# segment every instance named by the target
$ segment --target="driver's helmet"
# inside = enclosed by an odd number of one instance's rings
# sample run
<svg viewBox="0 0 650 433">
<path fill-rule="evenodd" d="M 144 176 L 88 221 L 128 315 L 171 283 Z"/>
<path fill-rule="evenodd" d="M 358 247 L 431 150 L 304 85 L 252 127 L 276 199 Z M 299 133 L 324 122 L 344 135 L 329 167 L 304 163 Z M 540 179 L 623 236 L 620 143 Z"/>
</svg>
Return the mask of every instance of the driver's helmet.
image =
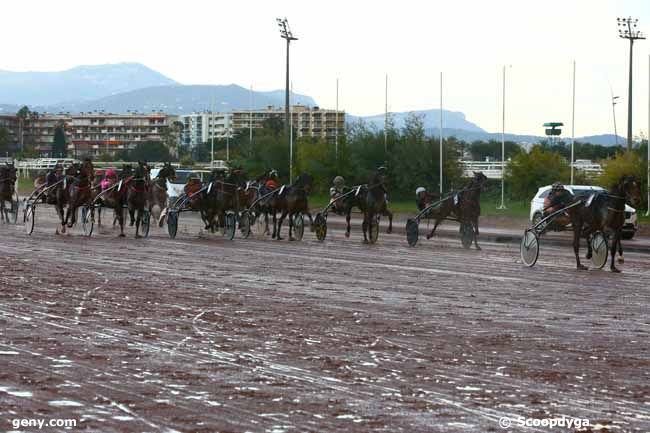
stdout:
<svg viewBox="0 0 650 433">
<path fill-rule="evenodd" d="M 386 174 L 387 168 L 383 166 L 381 166 L 377 168 L 377 174 L 381 174 L 382 175 Z"/>
<path fill-rule="evenodd" d="M 345 185 L 345 181 L 343 177 L 341 176 L 336 176 L 333 181 L 333 185 L 338 188 L 340 189 L 341 188 Z"/>
<path fill-rule="evenodd" d="M 562 183 L 558 181 L 558 182 L 553 183 L 552 186 L 551 190 L 554 191 L 560 191 L 564 190 L 564 187 Z"/>
<path fill-rule="evenodd" d="M 37 177 L 44 177 L 48 174 L 43 170 L 40 170 L 37 174 Z"/>
<path fill-rule="evenodd" d="M 416 190 L 416 196 L 420 196 L 419 195 L 426 192 L 426 189 L 423 187 L 418 187 Z"/>
<path fill-rule="evenodd" d="M 110 168 L 108 169 L 107 169 L 105 173 L 105 177 L 109 178 L 116 177 L 116 171 L 114 169 Z"/>
<path fill-rule="evenodd" d="M 271 170 L 269 173 L 269 178 L 272 178 L 277 179 L 278 177 L 278 172 L 275 170 Z"/>
<path fill-rule="evenodd" d="M 63 167 L 62 164 L 58 163 L 57 163 L 54 168 L 54 171 L 63 171 Z"/>
</svg>

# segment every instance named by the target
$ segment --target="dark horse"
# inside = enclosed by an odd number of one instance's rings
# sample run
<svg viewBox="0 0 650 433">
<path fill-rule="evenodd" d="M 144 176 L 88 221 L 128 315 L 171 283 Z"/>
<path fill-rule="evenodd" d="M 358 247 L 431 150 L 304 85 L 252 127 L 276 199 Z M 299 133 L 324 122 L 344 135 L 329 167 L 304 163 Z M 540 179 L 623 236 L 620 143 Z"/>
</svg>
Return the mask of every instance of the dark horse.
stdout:
<svg viewBox="0 0 650 433">
<path fill-rule="evenodd" d="M 358 208 L 362 213 L 366 204 L 368 189 L 368 185 L 360 185 L 348 190 L 344 191 L 344 195 L 336 201 L 335 210 L 337 214 L 346 216 L 346 229 L 345 236 L 349 238 L 351 229 L 351 216 L 353 208 Z M 393 214 L 388 208 L 388 201 L 385 199 L 383 207 L 378 214 L 389 217 L 389 225 L 386 233 L 392 233 Z"/>
<path fill-rule="evenodd" d="M 611 261 L 610 268 L 612 272 L 621 272 L 615 265 L 615 255 L 618 248 L 622 256 L 621 234 L 625 219 L 625 205 L 627 201 L 633 206 L 637 206 L 641 201 L 641 192 L 640 185 L 633 176 L 623 176 L 607 193 L 596 193 L 592 199 L 584 198 L 576 198 L 567 191 L 561 194 L 558 200 L 565 207 L 574 204 L 576 205 L 566 210 L 570 218 L 574 235 L 573 244 L 577 270 L 585 270 L 589 268 L 581 264 L 579 256 L 579 244 L 581 236 L 586 238 L 588 247 L 587 258 L 592 256 L 591 238 L 595 232 L 602 231 L 610 235 L 610 246 Z"/>
<path fill-rule="evenodd" d="M 136 167 L 132 178 L 127 179 L 126 192 L 126 203 L 130 217 L 130 226 L 136 225 L 136 229 L 135 238 L 141 238 L 139 231 L 146 206 L 148 209 L 149 197 L 149 193 L 147 189 L 147 184 L 150 183 L 149 174 L 149 168 L 146 162 L 139 161 Z"/>
<path fill-rule="evenodd" d="M 0 217 L 3 222 L 9 222 L 9 217 L 8 215 L 9 211 L 6 207 L 5 202 L 13 203 L 15 194 L 15 186 L 17 179 L 17 170 L 13 163 L 6 163 L 5 166 L 0 167 Z"/>
<path fill-rule="evenodd" d="M 387 206 L 387 191 L 385 185 L 386 177 L 385 168 L 380 167 L 372 177 L 365 189 L 365 200 L 358 203 L 364 215 L 362 227 L 364 238 L 364 243 L 368 243 L 368 239 L 367 235 L 372 228 L 372 224 L 378 223 L 378 216 L 384 212 Z M 348 223 L 350 221 L 346 216 Z"/>
<path fill-rule="evenodd" d="M 118 183 L 105 192 L 102 193 L 101 200 L 101 205 L 97 208 L 98 214 L 98 223 L 101 227 L 101 214 L 104 207 L 113 209 L 114 213 L 114 218 L 113 225 L 119 222 L 120 230 L 119 237 L 124 237 L 124 208 L 126 205 L 126 194 L 127 192 L 126 183 L 133 175 L 133 170 L 130 164 L 126 164 L 122 169 Z"/>
<path fill-rule="evenodd" d="M 231 211 L 238 212 L 247 206 L 245 199 L 242 195 L 242 191 L 246 188 L 245 172 L 241 169 L 235 169 L 226 175 L 221 172 L 213 172 L 207 189 L 203 193 L 205 202 L 208 204 L 206 210 L 206 220 L 209 225 L 205 227 L 214 231 L 225 224 L 225 218 L 226 212 Z"/>
<path fill-rule="evenodd" d="M 427 236 L 427 240 L 434 236 L 436 229 L 440 223 L 451 215 L 457 219 L 461 224 L 466 223 L 471 224 L 474 232 L 473 241 L 477 250 L 482 250 L 477 242 L 479 234 L 480 198 L 481 191 L 487 183 L 487 177 L 481 172 L 473 172 L 473 177 L 461 190 L 451 192 L 448 197 L 442 200 L 438 207 L 432 210 L 431 215 L 436 220 L 432 230 Z"/>
<path fill-rule="evenodd" d="M 279 187 L 278 192 L 270 197 L 269 207 L 273 217 L 273 222 L 274 228 L 272 238 L 282 240 L 281 231 L 282 224 L 287 214 L 289 218 L 289 239 L 294 240 L 293 236 L 294 218 L 298 213 L 302 213 L 308 216 L 310 222 L 310 226 L 313 230 L 313 219 L 308 207 L 308 197 L 313 183 L 313 179 L 311 175 L 304 173 L 299 175 L 292 185 Z M 276 212 L 281 212 L 281 215 L 276 225 Z"/>
<path fill-rule="evenodd" d="M 66 215 L 62 225 L 62 230 L 65 234 L 65 226 L 71 229 L 76 222 L 78 209 L 83 206 L 89 205 L 93 198 L 93 192 L 92 187 L 95 175 L 93 164 L 90 158 L 85 158 L 81 165 L 76 163 L 72 165 L 72 171 L 67 172 L 73 175 L 67 178 L 71 182 L 66 182 L 67 206 L 68 204 Z"/>
</svg>

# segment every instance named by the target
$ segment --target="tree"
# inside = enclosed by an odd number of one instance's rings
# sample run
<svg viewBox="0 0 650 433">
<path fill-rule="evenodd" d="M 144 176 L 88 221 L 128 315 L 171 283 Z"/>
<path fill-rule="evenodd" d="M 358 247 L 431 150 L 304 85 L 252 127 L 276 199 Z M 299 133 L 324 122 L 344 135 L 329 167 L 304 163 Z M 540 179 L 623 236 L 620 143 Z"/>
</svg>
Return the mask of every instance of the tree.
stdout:
<svg viewBox="0 0 650 433">
<path fill-rule="evenodd" d="M 502 158 L 502 143 L 494 140 L 487 141 L 489 142 L 481 141 L 475 141 L 468 147 L 474 161 L 484 161 L 489 157 L 500 161 Z M 504 143 L 505 151 L 505 159 L 507 160 L 512 158 L 517 154 L 523 150 L 517 143 L 511 141 L 507 141 Z"/>
<path fill-rule="evenodd" d="M 570 178 L 570 167 L 567 161 L 558 153 L 547 150 L 542 146 L 536 144 L 529 153 L 522 152 L 518 154 L 507 164 L 506 171 L 506 180 L 511 186 L 513 198 L 523 200 L 529 200 L 540 186 L 551 184 L 556 181 L 568 182 Z"/>
<path fill-rule="evenodd" d="M 162 130 L 161 137 L 162 141 L 168 149 L 170 156 L 177 159 L 179 155 L 178 148 L 180 137 L 184 129 L 183 123 L 179 121 L 173 121 L 169 127 Z"/>
<path fill-rule="evenodd" d="M 25 129 L 27 122 L 31 115 L 31 112 L 27 106 L 22 106 L 16 114 L 19 120 L 19 138 L 20 152 L 24 151 L 25 146 L 24 145 L 24 135 Z"/>
<path fill-rule="evenodd" d="M 603 172 L 598 179 L 599 185 L 608 189 L 617 183 L 622 176 L 634 176 L 641 185 L 643 191 L 647 191 L 647 153 L 643 156 L 638 152 L 633 150 L 631 151 L 625 151 L 617 153 L 615 157 L 607 160 L 603 162 Z M 646 195 L 643 195 L 644 206 L 647 210 Z"/>
<path fill-rule="evenodd" d="M 67 149 L 65 133 L 63 124 L 58 124 L 55 128 L 52 149 L 52 156 L 56 158 L 65 158 L 67 154 Z"/>
<path fill-rule="evenodd" d="M 9 135 L 7 129 L 3 127 L 0 127 L 0 154 L 5 154 L 9 149 Z"/>
</svg>

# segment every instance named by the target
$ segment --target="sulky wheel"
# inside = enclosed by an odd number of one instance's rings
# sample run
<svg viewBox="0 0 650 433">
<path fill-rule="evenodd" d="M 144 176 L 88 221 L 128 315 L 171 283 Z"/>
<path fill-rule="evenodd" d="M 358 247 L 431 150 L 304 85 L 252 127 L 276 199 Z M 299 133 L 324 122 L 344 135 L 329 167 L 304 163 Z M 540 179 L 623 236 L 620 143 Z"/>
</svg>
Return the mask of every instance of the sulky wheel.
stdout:
<svg viewBox="0 0 650 433">
<path fill-rule="evenodd" d="M 368 230 L 369 228 L 369 241 L 372 245 L 376 243 L 378 239 L 379 231 L 380 215 L 377 214 L 370 218 L 369 225 Z"/>
<path fill-rule="evenodd" d="M 469 249 L 471 247 L 474 237 L 474 230 L 472 224 L 469 222 L 462 222 L 460 228 L 461 239 L 462 245 L 465 249 Z"/>
<path fill-rule="evenodd" d="M 250 219 L 251 215 L 248 210 L 244 210 L 241 214 L 239 220 L 239 226 L 240 232 L 243 238 L 248 238 L 251 233 L 251 221 Z"/>
<path fill-rule="evenodd" d="M 293 234 L 295 239 L 299 241 L 302 240 L 304 233 L 304 217 L 302 213 L 297 213 L 293 218 Z"/>
<path fill-rule="evenodd" d="M 316 236 L 319 241 L 324 241 L 326 237 L 327 233 L 327 219 L 325 215 L 319 212 L 315 217 L 314 222 L 314 228 Z"/>
<path fill-rule="evenodd" d="M 30 235 L 34 232 L 35 218 L 35 211 L 36 207 L 31 203 L 27 203 L 24 210 L 23 220 L 24 222 L 24 229 L 27 234 Z"/>
<path fill-rule="evenodd" d="M 407 220 L 406 227 L 406 235 L 408 244 L 413 247 L 417 244 L 419 236 L 419 224 L 417 220 L 411 218 Z"/>
<path fill-rule="evenodd" d="M 608 258 L 608 251 L 609 251 L 607 238 L 603 232 L 598 231 L 592 236 L 591 240 L 592 256 L 591 258 L 592 262 L 597 269 L 602 269 L 606 263 Z"/>
<path fill-rule="evenodd" d="M 228 211 L 224 216 L 224 236 L 229 240 L 233 240 L 236 230 L 236 216 L 234 212 Z"/>
<path fill-rule="evenodd" d="M 168 233 L 170 237 L 170 238 L 174 239 L 176 236 L 178 228 L 178 211 L 174 209 L 170 209 L 168 213 L 167 218 L 167 223 Z"/>
<path fill-rule="evenodd" d="M 539 239 L 536 232 L 530 229 L 527 229 L 522 237 L 520 247 L 520 251 L 522 260 L 525 265 L 530 267 L 534 266 L 538 258 L 539 254 Z"/>
<path fill-rule="evenodd" d="M 84 206 L 81 210 L 81 214 L 82 226 L 84 235 L 88 237 L 92 236 L 94 225 L 94 208 L 91 206 Z"/>
<path fill-rule="evenodd" d="M 149 234 L 150 230 L 151 215 L 151 211 L 148 209 L 144 209 L 142 216 L 141 224 L 142 236 L 143 238 L 147 238 Z"/>
</svg>

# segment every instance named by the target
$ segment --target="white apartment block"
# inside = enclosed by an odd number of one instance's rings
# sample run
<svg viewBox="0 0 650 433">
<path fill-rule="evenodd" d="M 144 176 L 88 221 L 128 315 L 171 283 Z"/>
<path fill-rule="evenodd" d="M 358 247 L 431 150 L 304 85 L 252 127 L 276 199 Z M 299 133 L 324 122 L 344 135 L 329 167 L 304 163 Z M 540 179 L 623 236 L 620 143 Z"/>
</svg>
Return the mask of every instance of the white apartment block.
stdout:
<svg viewBox="0 0 650 433">
<path fill-rule="evenodd" d="M 283 120 L 285 115 L 284 107 L 267 107 L 266 109 L 248 110 L 240 110 L 224 113 L 196 113 L 179 116 L 179 120 L 184 126 L 181 141 L 184 146 L 194 147 L 213 138 L 218 139 L 231 136 L 236 132 L 244 133 L 250 129 L 262 129 L 265 120 L 276 117 Z M 318 107 L 308 107 L 301 105 L 293 105 L 291 109 L 292 126 L 296 134 L 296 138 L 307 137 L 326 140 L 333 143 L 337 137 L 343 136 L 345 129 L 345 112 L 341 111 L 322 109 Z"/>
</svg>

